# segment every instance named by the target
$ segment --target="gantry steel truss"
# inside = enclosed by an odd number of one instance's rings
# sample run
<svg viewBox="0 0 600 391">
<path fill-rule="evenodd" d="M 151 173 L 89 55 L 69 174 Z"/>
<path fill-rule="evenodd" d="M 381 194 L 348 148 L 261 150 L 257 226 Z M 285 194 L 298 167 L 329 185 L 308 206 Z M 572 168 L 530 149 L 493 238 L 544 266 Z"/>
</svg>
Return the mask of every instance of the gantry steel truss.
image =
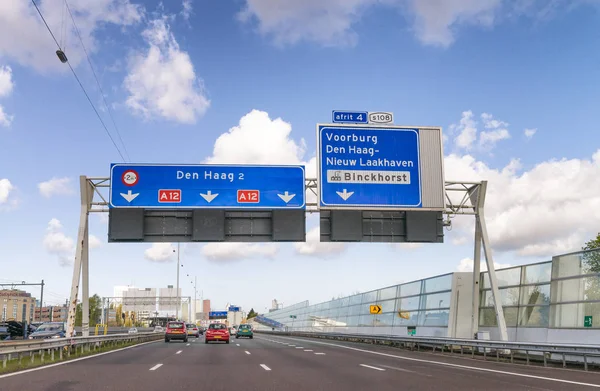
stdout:
<svg viewBox="0 0 600 391">
<path fill-rule="evenodd" d="M 484 210 L 487 186 L 487 181 L 476 182 L 456 181 L 445 181 L 445 189 L 446 207 L 443 213 L 446 215 L 445 226 L 450 227 L 452 223 L 452 218 L 459 215 L 475 215 L 473 282 L 471 336 L 475 335 L 479 328 L 480 274 L 481 250 L 483 244 L 483 249 L 489 274 L 491 289 L 500 337 L 504 341 L 508 340 L 506 324 L 500 300 L 498 285 L 491 248 L 485 218 Z M 83 336 L 89 336 L 89 213 L 105 213 L 109 211 L 108 204 L 108 190 L 103 190 L 110 188 L 110 177 L 92 177 L 80 176 L 81 204 L 80 219 L 69 306 L 68 329 L 71 334 L 74 329 L 76 306 L 78 297 L 80 281 L 82 282 L 82 330 Z M 316 178 L 306 179 L 307 213 L 318 213 L 318 184 Z"/>
</svg>

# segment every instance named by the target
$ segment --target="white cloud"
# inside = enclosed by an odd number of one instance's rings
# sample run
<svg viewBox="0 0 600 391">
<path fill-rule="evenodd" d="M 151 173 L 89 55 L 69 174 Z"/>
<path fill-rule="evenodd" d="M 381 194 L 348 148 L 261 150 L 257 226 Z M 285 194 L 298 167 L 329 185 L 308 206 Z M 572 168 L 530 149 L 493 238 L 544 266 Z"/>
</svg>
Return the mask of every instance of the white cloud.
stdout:
<svg viewBox="0 0 600 391">
<path fill-rule="evenodd" d="M 74 194 L 74 190 L 71 186 L 71 179 L 67 177 L 61 178 L 56 178 L 56 177 L 46 181 L 38 184 L 38 188 L 42 196 L 48 198 L 54 195 L 69 195 Z"/>
<path fill-rule="evenodd" d="M 355 45 L 357 37 L 352 28 L 353 24 L 360 20 L 361 12 L 370 6 L 376 4 L 379 0 L 305 0 L 301 1 L 293 0 L 246 0 L 244 9 L 238 15 L 239 19 L 244 22 L 254 21 L 258 23 L 258 29 L 261 34 L 272 37 L 275 43 L 279 45 L 296 43 L 303 40 L 316 42 L 327 46 L 334 45 Z"/>
<path fill-rule="evenodd" d="M 142 34 L 148 46 L 147 51 L 133 54 L 129 60 L 129 71 L 123 83 L 129 94 L 126 104 L 136 112 L 147 118 L 160 117 L 183 123 L 194 123 L 198 117 L 203 115 L 210 106 L 210 102 L 205 95 L 202 80 L 197 76 L 189 54 L 181 49 L 173 34 L 167 21 L 168 17 L 164 17 L 150 21 L 149 26 Z"/>
<path fill-rule="evenodd" d="M 481 146 L 485 148 L 491 148 L 495 146 L 498 141 L 504 140 L 510 138 L 510 134 L 507 128 L 509 124 L 503 121 L 498 120 L 494 119 L 492 115 L 484 112 L 481 116 L 485 129 L 489 129 L 480 133 L 480 137 L 479 141 Z"/>
<path fill-rule="evenodd" d="M 278 246 L 274 244 L 261 244 L 247 243 L 230 242 L 226 243 L 211 243 L 207 244 L 202 247 L 202 255 L 212 261 L 229 261 L 256 258 L 274 258 L 278 252 Z"/>
<path fill-rule="evenodd" d="M 474 147 L 479 133 L 479 150 L 488 151 L 494 148 L 499 141 L 511 138 L 508 128 L 509 124 L 503 121 L 495 119 L 492 114 L 486 113 L 481 114 L 482 125 L 485 130 L 478 133 L 477 128 L 479 124 L 475 118 L 472 111 L 468 110 L 463 112 L 459 123 L 450 125 L 449 130 L 449 135 L 456 135 L 454 141 L 457 148 L 469 151 Z"/>
<path fill-rule="evenodd" d="M 61 266 L 67 266 L 72 265 L 75 254 L 75 241 L 71 238 L 65 235 L 62 231 L 63 227 L 61 223 L 58 219 L 54 218 L 49 221 L 46 233 L 43 242 L 44 247 L 48 253 L 57 256 Z"/>
<path fill-rule="evenodd" d="M 473 259 L 469 258 L 462 259 L 457 267 L 457 271 L 462 272 L 472 272 L 473 270 L 474 263 Z M 510 264 L 503 264 L 494 262 L 494 269 L 498 270 L 499 269 L 507 268 L 511 266 Z M 480 261 L 480 271 L 487 271 L 487 264 L 485 260 Z"/>
<path fill-rule="evenodd" d="M 597 232 L 597 222 L 600 218 L 600 183 L 597 179 L 600 175 L 600 149 L 589 159 L 555 159 L 539 163 L 528 171 L 523 172 L 519 160 L 513 160 L 501 169 L 493 169 L 469 155 L 461 156 L 453 154 L 445 158 L 445 170 L 447 177 L 467 181 L 488 180 L 488 193 L 486 199 L 486 217 L 491 244 L 496 251 L 514 251 L 523 256 L 548 256 L 559 253 L 580 249 L 584 241 Z M 473 218 L 457 217 L 453 221 L 453 236 L 472 238 Z"/>
<path fill-rule="evenodd" d="M 6 97 L 10 95 L 14 87 L 14 83 L 12 79 L 12 71 L 11 67 L 7 66 L 0 66 L 0 97 Z M 4 107 L 0 104 L 0 126 L 9 127 L 15 117 L 6 113 Z"/>
<path fill-rule="evenodd" d="M 469 110 L 462 113 L 462 116 L 459 125 L 451 125 L 450 130 L 453 133 L 458 132 L 459 134 L 455 139 L 455 143 L 457 147 L 465 149 L 470 149 L 475 141 L 477 137 L 477 127 L 476 129 L 477 122 L 473 118 L 473 112 Z"/>
<path fill-rule="evenodd" d="M 48 223 L 45 235 L 43 239 L 43 246 L 49 254 L 57 256 L 60 265 L 65 267 L 73 265 L 76 249 L 76 243 L 74 239 L 66 235 L 63 231 L 63 226 L 59 219 L 52 218 Z M 89 249 L 94 249 L 101 246 L 101 241 L 94 235 L 89 235 L 88 240 Z"/>
<path fill-rule="evenodd" d="M 294 247 L 297 254 L 317 257 L 322 258 L 327 258 L 337 256 L 344 252 L 347 247 L 346 243 L 328 242 L 320 242 L 320 230 L 319 225 L 309 230 L 306 236 L 306 242 L 302 242 L 294 243 Z"/>
<path fill-rule="evenodd" d="M 1 104 L 0 107 L 0 126 L 7 127 L 9 127 L 14 119 L 14 116 L 9 114 L 5 112 L 4 108 Z"/>
<path fill-rule="evenodd" d="M 255 23 L 260 34 L 269 37 L 277 45 L 293 44 L 305 41 L 314 42 L 326 46 L 339 45 L 337 46 L 355 45 L 359 37 L 353 27 L 359 24 L 363 16 L 374 8 L 387 11 L 398 11 L 398 24 L 408 23 L 412 25 L 411 31 L 421 43 L 445 48 L 454 43 L 460 28 L 473 26 L 489 29 L 512 16 L 523 16 L 535 19 L 548 19 L 556 13 L 559 1 L 522 1 L 512 2 L 501 0 L 302 0 L 245 0 L 245 5 L 238 15 L 239 20 L 245 23 Z M 548 3 L 556 4 L 548 7 Z"/>
<path fill-rule="evenodd" d="M 0 204 L 5 204 L 9 202 L 9 200 L 11 193 L 14 189 L 14 186 L 8 179 L 4 178 L 5 179 L 0 179 Z"/>
<path fill-rule="evenodd" d="M 526 128 L 524 131 L 524 135 L 529 139 L 530 139 L 536 134 L 537 130 L 537 128 Z"/>
<path fill-rule="evenodd" d="M 301 162 L 306 152 L 306 143 L 304 138 L 297 142 L 290 138 L 292 128 L 291 124 L 280 118 L 271 119 L 266 111 L 253 110 L 241 118 L 238 125 L 230 128 L 228 132 L 220 135 L 215 142 L 212 156 L 206 159 L 206 163 L 215 164 L 225 163 L 236 164 L 297 164 Z"/>
<path fill-rule="evenodd" d="M 306 142 L 302 137 L 298 142 L 291 137 L 292 125 L 280 118 L 271 119 L 268 113 L 260 110 L 253 110 L 241 118 L 238 125 L 230 128 L 228 132 L 221 134 L 215 142 L 212 156 L 205 159 L 205 163 L 212 164 L 270 164 L 293 165 L 306 165 L 306 178 L 316 178 L 316 158 L 313 156 L 306 160 Z M 314 195 L 310 190 L 306 192 L 308 202 L 317 201 Z"/>
<path fill-rule="evenodd" d="M 11 67 L 7 66 L 0 66 L 0 97 L 6 97 L 11 94 L 14 87 L 14 83 L 12 79 L 12 71 Z"/>
<path fill-rule="evenodd" d="M 176 258 L 176 251 L 174 247 L 171 243 L 153 243 L 151 247 L 144 252 L 144 257 L 151 262 L 166 263 L 174 261 Z"/>
<path fill-rule="evenodd" d="M 192 5 L 192 1 L 190 0 L 183 0 L 182 5 L 182 9 L 181 13 L 183 18 L 187 21 L 190 17 L 193 11 Z"/>
<path fill-rule="evenodd" d="M 31 2 L 25 1 L 0 1 L 0 58 L 7 57 L 14 60 L 22 65 L 31 67 L 42 73 L 57 71 L 69 71 L 67 67 L 59 61 L 55 54 L 56 46 Z M 127 0 L 70 0 L 69 4 L 87 50 L 92 53 L 98 50 L 95 37 L 96 30 L 110 24 L 121 26 L 126 26 L 137 22 L 142 18 L 143 10 L 141 6 L 132 4 Z M 85 58 L 74 28 L 69 16 L 64 14 L 64 2 L 60 0 L 45 0 L 38 3 L 39 7 L 50 27 L 59 41 L 66 43 L 66 53 L 72 66 L 76 66 Z M 61 39 L 61 29 L 63 18 L 65 23 L 65 39 Z"/>
<path fill-rule="evenodd" d="M 99 239 L 99 238 L 94 235 L 89 235 L 88 242 L 88 244 L 90 249 L 94 249 L 99 247 L 103 244 L 102 243 Z"/>
<path fill-rule="evenodd" d="M 459 25 L 479 25 L 485 27 L 492 27 L 496 21 L 497 15 L 503 0 L 440 0 L 436 1 L 424 0 L 408 0 L 409 8 L 414 16 L 414 30 L 418 38 L 422 43 L 436 46 L 447 47 L 455 41 L 456 30 Z"/>
</svg>

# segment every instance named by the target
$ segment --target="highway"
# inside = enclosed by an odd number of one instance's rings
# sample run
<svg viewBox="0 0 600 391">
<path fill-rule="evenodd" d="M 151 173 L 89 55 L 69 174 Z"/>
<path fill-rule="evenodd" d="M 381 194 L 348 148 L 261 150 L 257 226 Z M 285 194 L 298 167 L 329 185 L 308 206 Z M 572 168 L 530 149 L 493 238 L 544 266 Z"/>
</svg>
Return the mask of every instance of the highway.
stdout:
<svg viewBox="0 0 600 391">
<path fill-rule="evenodd" d="M 231 343 L 204 344 L 204 340 L 191 338 L 188 343 L 178 342 L 166 343 L 159 341 L 68 363 L 6 375 L 0 375 L 0 390 L 56 391 L 85 390 L 285 390 L 383 390 L 445 390 L 449 391 L 484 390 L 585 390 L 600 389 L 600 374 L 580 371 L 495 363 L 423 352 L 413 352 L 385 347 L 334 341 L 305 339 L 266 335 L 256 335 L 254 339 L 232 339 Z"/>
</svg>

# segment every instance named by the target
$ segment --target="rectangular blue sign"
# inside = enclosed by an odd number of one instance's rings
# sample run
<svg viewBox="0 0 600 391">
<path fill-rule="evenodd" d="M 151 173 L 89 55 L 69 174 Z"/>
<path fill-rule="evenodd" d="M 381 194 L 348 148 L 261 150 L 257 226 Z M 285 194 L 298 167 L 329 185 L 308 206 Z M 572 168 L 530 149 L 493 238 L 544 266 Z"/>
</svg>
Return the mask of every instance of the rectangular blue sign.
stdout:
<svg viewBox="0 0 600 391">
<path fill-rule="evenodd" d="M 319 203 L 321 207 L 357 209 L 380 208 L 421 208 L 421 177 L 419 155 L 419 129 L 382 126 L 318 125 L 317 132 L 319 147 Z"/>
<path fill-rule="evenodd" d="M 228 310 L 231 312 L 238 312 L 240 311 L 240 307 L 236 306 L 230 306 Z"/>
<path fill-rule="evenodd" d="M 368 124 L 368 111 L 344 111 L 334 110 L 332 113 L 332 119 L 333 123 L 349 123 Z"/>
<path fill-rule="evenodd" d="M 227 311 L 212 311 L 214 312 L 209 312 L 209 318 L 227 318 Z"/>
<path fill-rule="evenodd" d="M 305 209 L 305 166 L 216 165 L 165 165 L 116 163 L 111 165 L 110 208 L 187 208 L 284 209 Z"/>
</svg>

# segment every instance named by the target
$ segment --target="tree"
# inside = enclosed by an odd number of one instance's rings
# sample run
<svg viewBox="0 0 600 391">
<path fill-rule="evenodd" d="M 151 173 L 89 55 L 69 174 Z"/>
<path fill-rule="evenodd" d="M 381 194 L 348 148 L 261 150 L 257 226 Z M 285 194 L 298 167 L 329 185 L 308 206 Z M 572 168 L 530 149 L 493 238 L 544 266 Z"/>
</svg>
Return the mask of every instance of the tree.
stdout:
<svg viewBox="0 0 600 391">
<path fill-rule="evenodd" d="M 258 316 L 258 313 L 255 312 L 253 308 L 252 307 L 247 316 L 247 319 L 250 319 L 255 317 Z"/>
<path fill-rule="evenodd" d="M 583 254 L 582 260 L 583 262 L 584 272 L 591 273 L 600 273 L 600 251 L 591 251 Z M 600 233 L 598 233 L 595 239 L 590 240 L 584 244 L 583 250 L 589 250 L 600 249 Z"/>
<path fill-rule="evenodd" d="M 102 299 L 95 293 L 93 296 L 89 298 L 89 327 L 95 327 L 99 320 L 101 321 L 102 303 Z M 82 326 L 82 303 L 78 303 L 76 307 L 75 326 Z"/>
</svg>

